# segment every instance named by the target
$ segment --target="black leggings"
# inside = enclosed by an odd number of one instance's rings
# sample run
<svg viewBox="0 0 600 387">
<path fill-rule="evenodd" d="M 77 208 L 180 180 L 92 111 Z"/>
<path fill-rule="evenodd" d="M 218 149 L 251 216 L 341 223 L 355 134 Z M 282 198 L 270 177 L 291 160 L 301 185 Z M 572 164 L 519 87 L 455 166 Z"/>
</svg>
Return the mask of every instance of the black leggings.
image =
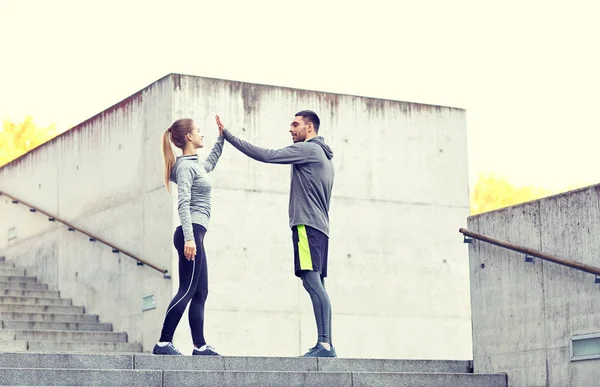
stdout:
<svg viewBox="0 0 600 387">
<path fill-rule="evenodd" d="M 331 306 L 329 297 L 325 289 L 324 279 L 319 272 L 313 271 L 301 271 L 301 277 L 304 287 L 310 295 L 312 302 L 317 326 L 318 338 L 318 342 L 332 343 L 331 324 Z"/>
<path fill-rule="evenodd" d="M 162 342 L 172 342 L 175 330 L 188 304 L 191 300 L 189 311 L 189 322 L 194 345 L 198 348 L 206 344 L 204 337 L 204 311 L 205 303 L 208 293 L 208 277 L 205 251 L 203 243 L 206 229 L 198 224 L 192 224 L 197 251 L 194 261 L 188 261 L 184 254 L 184 238 L 181 226 L 175 230 L 173 242 L 179 256 L 179 289 L 169 306 L 166 313 L 160 340 Z"/>
</svg>

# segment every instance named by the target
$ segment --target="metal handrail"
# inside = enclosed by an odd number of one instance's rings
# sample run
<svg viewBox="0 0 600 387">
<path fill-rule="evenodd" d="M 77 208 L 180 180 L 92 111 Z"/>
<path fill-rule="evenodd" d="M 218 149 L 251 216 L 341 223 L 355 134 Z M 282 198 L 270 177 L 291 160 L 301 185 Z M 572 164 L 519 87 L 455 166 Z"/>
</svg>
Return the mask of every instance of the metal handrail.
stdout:
<svg viewBox="0 0 600 387">
<path fill-rule="evenodd" d="M 588 273 L 595 274 L 598 282 L 600 274 L 600 268 L 593 266 L 570 260 L 563 259 L 550 254 L 533 249 L 516 245 L 475 232 L 460 227 L 459 232 L 466 236 L 465 237 L 465 242 L 467 242 L 466 237 L 470 237 L 488 243 L 520 253 L 526 254 L 526 260 L 530 257 L 536 257 L 551 262 Z"/>
<path fill-rule="evenodd" d="M 112 248 L 113 253 L 121 253 L 137 261 L 137 265 L 146 265 L 155 270 L 163 273 L 164 277 L 168 279 L 170 278 L 167 268 L 166 270 L 146 261 L 106 240 L 84 230 L 41 209 L 4 192 L 0 190 L 0 196 L 3 195 L 11 199 L 13 204 L 21 204 L 27 207 L 29 207 L 31 212 L 38 212 L 47 216 L 50 221 L 57 221 L 67 226 L 70 231 L 77 231 L 89 237 L 91 241 L 98 241 Z"/>
</svg>

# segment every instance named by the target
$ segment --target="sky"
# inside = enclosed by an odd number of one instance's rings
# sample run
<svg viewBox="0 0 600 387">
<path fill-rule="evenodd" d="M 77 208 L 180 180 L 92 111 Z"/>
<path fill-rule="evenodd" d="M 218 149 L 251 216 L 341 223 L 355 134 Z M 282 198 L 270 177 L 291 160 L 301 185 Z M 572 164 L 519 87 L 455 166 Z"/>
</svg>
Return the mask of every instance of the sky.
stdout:
<svg viewBox="0 0 600 387">
<path fill-rule="evenodd" d="M 469 173 L 471 188 L 480 172 L 501 174 L 517 185 L 532 185 L 553 190 L 599 183 L 600 97 L 600 0 L 513 0 L 497 1 L 475 0 L 368 0 L 306 0 L 300 1 L 272 0 L 155 1 L 119 0 L 85 1 L 41 0 L 0 0 L 0 118 L 18 121 L 29 113 L 39 125 L 56 123 L 59 130 L 70 128 L 170 73 L 176 73 L 463 108 L 467 111 Z"/>
</svg>

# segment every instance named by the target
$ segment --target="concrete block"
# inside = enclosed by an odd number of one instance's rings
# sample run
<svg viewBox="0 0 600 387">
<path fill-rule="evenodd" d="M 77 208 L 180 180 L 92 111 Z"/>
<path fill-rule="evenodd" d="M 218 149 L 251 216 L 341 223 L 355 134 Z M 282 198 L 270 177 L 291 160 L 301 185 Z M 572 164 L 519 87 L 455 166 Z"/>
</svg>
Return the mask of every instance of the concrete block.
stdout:
<svg viewBox="0 0 600 387">
<path fill-rule="evenodd" d="M 102 353 L 137 353 L 142 352 L 142 346 L 138 343 L 112 342 L 65 342 L 43 341 L 29 341 L 29 351 L 48 352 L 63 352 Z"/>
<path fill-rule="evenodd" d="M 457 386 L 464 387 L 508 387 L 507 378 L 505 374 L 488 375 L 489 374 L 459 374 L 437 373 L 370 373 L 356 372 L 352 374 L 352 387 L 413 387 L 417 386 L 428 387 L 453 387 Z"/>
<path fill-rule="evenodd" d="M 134 355 L 133 360 L 134 369 L 168 370 L 217 370 L 221 371 L 225 369 L 223 357 L 213 356 L 167 356 L 147 355 Z"/>
<path fill-rule="evenodd" d="M 2 312 L 8 312 L 31 313 L 55 313 L 76 314 L 80 314 L 84 313 L 84 307 L 72 306 L 43 305 L 32 305 L 10 304 L 3 304 L 2 307 Z"/>
<path fill-rule="evenodd" d="M 37 278 L 35 277 L 24 276 L 4 275 L 0 274 L 0 282 L 20 282 L 18 283 L 27 282 L 37 282 Z"/>
<path fill-rule="evenodd" d="M 0 280 L 0 289 L 9 289 L 26 290 L 24 289 L 33 290 L 48 290 L 48 285 L 40 283 L 32 282 L 14 282 L 4 281 Z"/>
<path fill-rule="evenodd" d="M 131 370 L 133 355 L 109 355 L 87 354 L 68 354 L 46 353 L 0 353 L 0 368 L 19 368 L 23 369 L 34 368 L 51 368 L 74 369 L 116 369 Z"/>
<path fill-rule="evenodd" d="M 15 340 L 9 337 L 4 338 L 0 336 L 0 350 L 10 352 L 27 351 L 28 347 L 28 344 L 26 340 Z"/>
<path fill-rule="evenodd" d="M 86 323 L 48 322 L 26 321 L 2 321 L 2 325 L 4 329 L 34 330 L 49 330 L 68 331 L 72 330 L 79 331 L 112 331 L 112 325 L 105 323 Z"/>
<path fill-rule="evenodd" d="M 0 267 L 0 276 L 9 276 L 24 277 L 25 275 L 25 271 L 24 269 L 10 268 L 5 268 L 1 266 Z"/>
<path fill-rule="evenodd" d="M 127 333 L 109 332 L 62 331 L 46 331 L 26 330 L 6 329 L 0 331 L 0 337 L 13 337 L 18 340 L 45 341 L 72 341 L 95 342 L 127 342 Z"/>
<path fill-rule="evenodd" d="M 72 306 L 72 300 L 68 299 L 56 298 L 28 297 L 4 296 L 0 296 L 0 305 L 12 304 L 29 305 L 49 305 L 68 306 Z"/>
<path fill-rule="evenodd" d="M 514 352 L 510 352 L 503 354 L 494 354 L 482 357 L 478 357 L 474 358 L 474 367 L 475 373 L 496 373 L 500 372 L 507 373 L 511 386 L 547 387 L 548 375 L 548 371 L 546 367 L 547 361 L 547 356 L 546 349 L 538 349 L 540 350 Z M 551 387 L 556 384 L 550 384 Z M 562 386 L 560 383 L 556 386 Z"/>
<path fill-rule="evenodd" d="M 476 241 L 474 246 L 469 246 L 470 256 L 472 318 L 473 324 L 473 356 L 478 358 L 495 354 L 535 350 L 545 347 L 543 293 L 543 266 L 538 259 L 534 264 L 524 262 L 525 255 L 482 242 Z M 541 248 L 539 203 L 533 202 L 518 206 L 518 210 L 504 209 L 479 215 L 471 220 L 468 227 L 474 231 L 516 244 L 539 250 Z M 476 367 L 475 372 L 481 372 Z"/>
<path fill-rule="evenodd" d="M 424 373 L 465 373 L 469 372 L 470 362 L 466 361 L 419 360 L 402 360 L 380 359 L 355 359 L 333 358 L 318 358 L 318 370 L 330 372 L 413 372 Z"/>
<path fill-rule="evenodd" d="M 52 298 L 59 298 L 59 291 L 28 290 L 4 289 L 0 289 L 0 296 L 24 297 L 29 297 Z"/>
<path fill-rule="evenodd" d="M 157 386 L 162 386 L 162 376 L 160 371 L 114 370 L 93 370 L 47 369 L 32 369 L 6 368 L 0 370 L 0 385 L 39 385 L 41 380 L 47 386 L 87 386 L 91 385 L 98 386 L 142 386 L 146 387 Z"/>
<path fill-rule="evenodd" d="M 2 311 L 0 314 L 0 320 L 9 321 L 9 320 L 16 321 L 28 321 L 51 322 L 65 322 L 69 323 L 84 322 L 98 322 L 99 320 L 97 315 L 80 314 L 46 313 L 37 313 L 33 312 L 29 313 L 24 312 L 6 312 Z"/>
<path fill-rule="evenodd" d="M 305 386 L 327 386 L 352 387 L 352 375 L 348 373 L 306 372 L 260 372 L 238 371 L 164 371 L 163 378 L 164 387 L 179 386 L 234 386 L 277 387 L 284 386 L 288 387 Z"/>
<path fill-rule="evenodd" d="M 275 358 L 265 357 L 224 357 L 225 370 L 230 371 L 255 371 L 259 370 L 264 371 L 306 372 L 312 372 L 317 371 L 317 358 L 287 357 L 279 357 Z"/>
</svg>

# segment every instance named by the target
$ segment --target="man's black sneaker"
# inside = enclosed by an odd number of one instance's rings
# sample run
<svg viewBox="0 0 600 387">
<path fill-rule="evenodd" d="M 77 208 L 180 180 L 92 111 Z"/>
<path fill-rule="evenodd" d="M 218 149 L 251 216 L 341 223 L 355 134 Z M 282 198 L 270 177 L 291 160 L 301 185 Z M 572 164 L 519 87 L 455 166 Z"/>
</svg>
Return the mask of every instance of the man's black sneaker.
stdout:
<svg viewBox="0 0 600 387">
<path fill-rule="evenodd" d="M 315 347 L 311 348 L 307 353 L 302 356 L 305 357 L 337 357 L 335 350 L 335 349 L 332 345 L 331 350 L 327 350 L 322 344 L 318 343 Z"/>
<path fill-rule="evenodd" d="M 152 352 L 155 355 L 183 355 L 180 351 L 176 349 L 172 343 L 167 344 L 169 345 L 164 346 L 160 346 L 156 344 Z"/>
<path fill-rule="evenodd" d="M 192 353 L 192 356 L 222 356 L 215 351 L 214 352 L 214 347 L 210 346 L 211 345 L 206 345 L 204 350 L 199 350 L 195 348 L 194 349 Z"/>
</svg>

